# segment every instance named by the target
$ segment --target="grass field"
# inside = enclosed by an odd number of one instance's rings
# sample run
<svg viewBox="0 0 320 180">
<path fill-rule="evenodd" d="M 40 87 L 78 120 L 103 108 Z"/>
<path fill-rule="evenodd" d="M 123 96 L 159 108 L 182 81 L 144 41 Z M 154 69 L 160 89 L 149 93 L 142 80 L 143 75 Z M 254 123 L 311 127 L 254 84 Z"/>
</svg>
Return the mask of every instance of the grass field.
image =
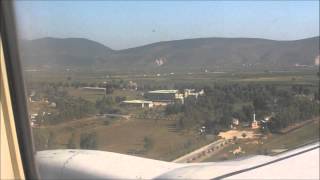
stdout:
<svg viewBox="0 0 320 180">
<path fill-rule="evenodd" d="M 177 131 L 172 125 L 173 121 L 171 120 L 132 119 L 128 120 L 120 119 L 92 119 L 90 120 L 77 120 L 77 122 L 71 123 L 67 123 L 55 126 L 51 126 L 46 128 L 34 129 L 36 131 L 46 131 L 47 137 L 50 134 L 54 134 L 51 140 L 53 143 L 49 149 L 66 148 L 71 135 L 74 133 L 75 143 L 78 147 L 80 134 L 86 132 L 94 132 L 97 136 L 97 149 L 99 150 L 116 152 L 163 160 L 170 161 L 184 154 L 213 141 L 213 139 L 208 139 L 192 132 L 185 131 L 181 132 Z M 148 139 L 148 144 L 146 144 L 145 139 Z M 104 121 L 108 121 L 111 123 L 104 123 Z"/>
</svg>

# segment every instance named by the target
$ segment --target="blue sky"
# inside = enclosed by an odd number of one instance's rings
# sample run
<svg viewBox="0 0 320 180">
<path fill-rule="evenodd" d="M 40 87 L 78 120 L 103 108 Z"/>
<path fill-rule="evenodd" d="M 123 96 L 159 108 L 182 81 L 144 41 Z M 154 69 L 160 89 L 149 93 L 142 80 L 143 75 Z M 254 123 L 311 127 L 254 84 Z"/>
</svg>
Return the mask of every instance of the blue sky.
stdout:
<svg viewBox="0 0 320 180">
<path fill-rule="evenodd" d="M 28 39 L 32 39 L 44 37 L 78 37 L 87 38 L 104 44 L 114 49 L 123 49 L 142 45 L 160 41 L 204 37 L 243 37 L 262 38 L 280 40 L 293 40 L 316 36 L 319 36 L 319 1 L 307 1 L 302 1 L 197 1 L 121 1 L 46 1 L 18 1 L 16 5 L 18 24 L 18 30 L 21 38 Z"/>
</svg>

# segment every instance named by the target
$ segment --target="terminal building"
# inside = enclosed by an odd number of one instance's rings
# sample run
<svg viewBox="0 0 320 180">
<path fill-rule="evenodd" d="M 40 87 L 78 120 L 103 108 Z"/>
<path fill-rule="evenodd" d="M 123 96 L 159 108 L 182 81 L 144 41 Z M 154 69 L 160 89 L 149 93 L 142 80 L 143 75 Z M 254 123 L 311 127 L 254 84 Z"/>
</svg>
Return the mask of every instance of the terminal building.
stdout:
<svg viewBox="0 0 320 180">
<path fill-rule="evenodd" d="M 149 91 L 144 95 L 146 99 L 155 102 L 164 103 L 166 104 L 181 103 L 183 104 L 184 102 L 184 95 L 179 93 L 178 90 L 156 90 L 154 91 Z"/>
<path fill-rule="evenodd" d="M 149 91 L 143 95 L 145 100 L 129 100 L 123 101 L 121 102 L 121 106 L 131 108 L 152 108 L 158 106 L 165 106 L 169 104 L 173 104 L 177 103 L 184 104 L 185 98 L 189 98 L 193 97 L 197 99 L 199 95 L 200 96 L 204 94 L 203 90 L 196 92 L 195 90 L 191 89 L 185 89 L 183 93 L 179 93 L 179 91 L 177 90 L 159 90 Z"/>
</svg>

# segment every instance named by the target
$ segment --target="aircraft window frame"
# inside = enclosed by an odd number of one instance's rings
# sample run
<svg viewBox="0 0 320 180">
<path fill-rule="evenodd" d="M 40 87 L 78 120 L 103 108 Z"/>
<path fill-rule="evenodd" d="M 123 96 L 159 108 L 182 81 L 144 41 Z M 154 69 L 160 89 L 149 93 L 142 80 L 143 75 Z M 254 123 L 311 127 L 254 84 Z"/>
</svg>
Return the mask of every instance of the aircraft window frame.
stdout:
<svg viewBox="0 0 320 180">
<path fill-rule="evenodd" d="M 26 179 L 39 179 L 39 177 L 34 158 L 36 152 L 34 148 L 31 129 L 29 121 L 26 101 L 25 90 L 18 49 L 16 35 L 15 19 L 14 14 L 13 1 L 0 1 L 0 30 L 3 50 L 4 54 L 4 58 L 6 65 L 9 89 L 11 97 L 14 118 L 21 157 L 24 173 Z"/>
</svg>

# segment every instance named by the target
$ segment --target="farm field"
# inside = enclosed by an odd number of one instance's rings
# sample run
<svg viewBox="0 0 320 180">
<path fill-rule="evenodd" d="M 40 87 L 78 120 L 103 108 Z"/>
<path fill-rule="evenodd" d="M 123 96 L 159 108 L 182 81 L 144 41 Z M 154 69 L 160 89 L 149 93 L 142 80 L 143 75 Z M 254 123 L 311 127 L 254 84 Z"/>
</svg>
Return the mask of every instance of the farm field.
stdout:
<svg viewBox="0 0 320 180">
<path fill-rule="evenodd" d="M 307 70 L 276 72 L 231 72 L 209 73 L 198 72 L 188 73 L 173 73 L 175 74 L 166 73 L 158 74 L 160 73 L 132 74 L 116 74 L 108 72 L 93 72 L 79 71 L 70 72 L 64 71 L 60 72 L 43 70 L 44 71 L 25 72 L 26 80 L 30 82 L 59 82 L 61 83 L 76 82 L 89 83 L 97 83 L 107 81 L 126 81 L 131 80 L 139 83 L 140 84 L 145 84 L 150 83 L 171 85 L 175 83 L 188 83 L 205 84 L 217 82 L 219 83 L 230 82 L 239 82 L 248 83 L 252 82 L 259 83 L 274 83 L 297 84 L 309 84 L 317 82 L 317 69 L 313 70 Z"/>
</svg>

